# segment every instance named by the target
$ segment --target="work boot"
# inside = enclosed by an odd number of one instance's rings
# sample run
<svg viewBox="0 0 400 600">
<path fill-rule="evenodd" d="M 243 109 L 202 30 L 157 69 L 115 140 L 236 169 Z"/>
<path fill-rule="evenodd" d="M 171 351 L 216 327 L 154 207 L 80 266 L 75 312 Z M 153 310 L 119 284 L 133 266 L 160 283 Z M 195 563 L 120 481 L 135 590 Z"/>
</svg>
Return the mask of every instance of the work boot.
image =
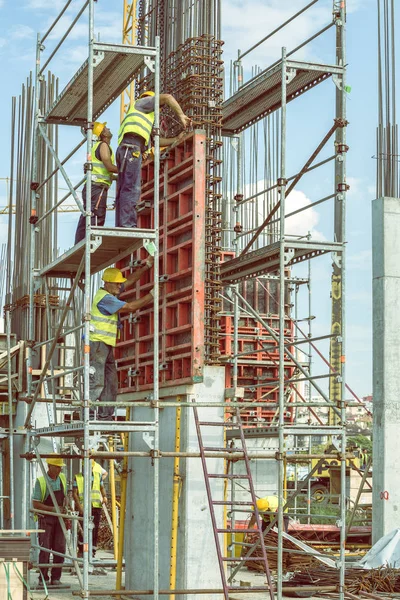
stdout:
<svg viewBox="0 0 400 600">
<path fill-rule="evenodd" d="M 61 584 L 61 583 L 60 579 L 55 579 L 57 580 L 51 580 L 51 585 L 54 586 L 60 586 Z"/>
</svg>

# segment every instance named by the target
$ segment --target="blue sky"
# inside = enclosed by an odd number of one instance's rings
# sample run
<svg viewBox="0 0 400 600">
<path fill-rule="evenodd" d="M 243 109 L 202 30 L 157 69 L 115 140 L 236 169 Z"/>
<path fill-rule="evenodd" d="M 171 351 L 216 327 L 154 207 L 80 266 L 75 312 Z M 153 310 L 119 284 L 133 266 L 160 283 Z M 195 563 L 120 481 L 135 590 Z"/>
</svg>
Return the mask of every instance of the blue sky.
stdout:
<svg viewBox="0 0 400 600">
<path fill-rule="evenodd" d="M 351 188 L 348 198 L 347 228 L 348 250 L 347 295 L 347 382 L 361 395 L 369 394 L 372 388 L 371 361 L 372 356 L 371 323 L 371 202 L 375 194 L 375 162 L 376 90 L 376 2 L 372 0 L 351 0 L 348 5 L 347 42 L 348 84 L 352 87 L 348 99 L 348 145 L 348 178 Z M 0 149 L 0 206 L 6 205 L 6 188 L 3 179 L 9 175 L 9 163 L 11 96 L 19 94 L 22 83 L 34 67 L 36 31 L 43 32 L 64 2 L 60 0 L 0 0 L 0 58 L 3 86 L 0 103 L 3 120 L 3 134 Z M 236 58 L 238 47 L 245 50 L 306 3 L 299 0 L 223 0 L 223 21 L 224 57 L 227 62 Z M 332 82 L 325 82 L 288 107 L 289 135 L 288 174 L 295 173 L 333 123 Z M 278 57 L 282 45 L 292 48 L 331 21 L 331 0 L 321 1 L 294 24 L 251 54 L 244 65 L 248 79 L 251 66 L 255 64 L 263 68 Z M 330 258 L 313 260 L 313 313 L 317 317 L 313 322 L 314 334 L 329 332 L 330 304 L 329 294 Z M 85 58 L 86 28 L 82 22 L 64 49 L 61 59 L 54 61 L 53 70 L 60 78 L 63 87 Z M 103 41 L 121 42 L 122 0 L 105 1 L 99 0 L 97 4 L 96 29 Z M 297 191 L 313 202 L 332 191 L 329 187 L 330 169 L 302 181 Z M 334 62 L 334 34 L 332 30 L 297 57 L 317 61 Z M 331 212 L 327 207 L 313 213 L 303 225 L 306 231 L 310 227 L 327 239 L 332 239 Z M 72 244 L 78 214 L 67 214 L 60 218 L 63 235 L 60 242 L 65 248 Z M 81 138 L 78 131 L 61 132 L 61 143 L 66 152 Z M 70 173 L 74 182 L 82 177 L 83 153 L 71 160 Z M 108 109 L 105 118 L 116 135 L 118 127 L 119 106 Z M 74 1 L 56 35 L 64 29 L 83 2 Z M 0 215 L 0 237 L 5 241 L 7 217 Z M 46 53 L 56 42 L 56 37 L 52 35 L 47 44 Z M 114 216 L 110 213 L 108 222 L 112 224 Z"/>
</svg>

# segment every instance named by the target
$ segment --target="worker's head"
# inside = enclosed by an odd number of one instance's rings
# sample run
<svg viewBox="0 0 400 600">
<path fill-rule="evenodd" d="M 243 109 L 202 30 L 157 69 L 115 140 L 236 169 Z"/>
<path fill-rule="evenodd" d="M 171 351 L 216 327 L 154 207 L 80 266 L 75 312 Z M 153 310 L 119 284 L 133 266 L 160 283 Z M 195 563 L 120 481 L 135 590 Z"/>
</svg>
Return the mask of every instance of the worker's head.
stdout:
<svg viewBox="0 0 400 600">
<path fill-rule="evenodd" d="M 155 95 L 156 94 L 152 91 L 148 90 L 140 94 L 139 98 L 143 98 L 147 96 L 154 97 Z"/>
<path fill-rule="evenodd" d="M 58 476 L 65 464 L 61 458 L 47 458 L 46 461 L 48 465 L 48 473 L 50 477 L 54 479 Z"/>
<path fill-rule="evenodd" d="M 275 496 L 267 496 L 256 500 L 258 510 L 261 512 L 267 511 L 274 512 L 278 510 L 278 498 Z"/>
<path fill-rule="evenodd" d="M 109 128 L 107 126 L 106 128 L 107 122 L 102 123 L 100 122 L 95 122 L 93 125 L 93 134 L 98 137 L 101 141 L 105 141 L 108 142 L 112 139 L 112 134 Z"/>
<path fill-rule="evenodd" d="M 113 295 L 118 295 L 121 289 L 122 284 L 127 281 L 120 269 L 108 267 L 103 273 L 102 279 L 104 283 L 104 287 L 107 291 Z"/>
</svg>

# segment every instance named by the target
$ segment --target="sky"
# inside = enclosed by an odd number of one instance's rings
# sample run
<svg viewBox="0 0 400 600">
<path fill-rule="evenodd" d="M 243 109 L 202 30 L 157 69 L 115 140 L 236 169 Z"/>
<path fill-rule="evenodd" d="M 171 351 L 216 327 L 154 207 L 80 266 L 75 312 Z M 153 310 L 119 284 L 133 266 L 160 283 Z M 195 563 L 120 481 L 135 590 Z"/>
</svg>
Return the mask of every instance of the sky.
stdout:
<svg viewBox="0 0 400 600">
<path fill-rule="evenodd" d="M 348 0 L 347 41 L 348 85 L 352 88 L 347 98 L 348 120 L 347 142 L 349 146 L 347 169 L 349 185 L 347 212 L 347 290 L 346 316 L 347 334 L 347 382 L 361 397 L 372 392 L 371 212 L 371 202 L 375 195 L 375 130 L 377 118 L 376 67 L 377 48 L 376 37 L 376 0 Z M 63 0 L 0 0 L 0 60 L 3 88 L 0 98 L 0 107 L 3 118 L 0 152 L 0 207 L 6 206 L 6 182 L 10 168 L 10 131 L 11 97 L 20 94 L 21 85 L 34 68 L 36 34 L 43 33 L 64 4 Z M 238 49 L 246 50 L 307 3 L 299 0 L 222 0 L 222 35 L 226 65 L 236 58 Z M 288 106 L 288 175 L 297 172 L 332 124 L 334 113 L 332 81 L 322 84 Z M 331 22 L 332 0 L 319 0 L 318 4 L 269 41 L 261 45 L 244 60 L 245 80 L 250 77 L 252 65 L 264 68 L 279 57 L 283 44 L 289 50 Z M 331 259 L 327 257 L 312 260 L 312 295 L 313 335 L 329 333 Z M 60 79 L 62 88 L 83 62 L 86 55 L 87 29 L 83 21 L 75 30 L 59 58 L 51 63 L 52 70 Z M 123 0 L 99 0 L 96 4 L 96 32 L 103 42 L 121 42 Z M 290 208 L 309 203 L 331 193 L 330 180 L 333 171 L 331 166 L 305 178 L 299 184 L 290 202 Z M 332 240 L 332 210 L 328 207 L 307 211 L 305 219 L 288 222 L 289 229 L 311 231 L 315 238 Z M 296 55 L 297 59 L 334 63 L 334 29 Z M 67 248 L 71 246 L 78 214 L 67 214 L 60 218 L 61 235 L 60 244 Z M 70 10 L 46 42 L 46 53 L 50 52 L 83 1 L 73 0 Z M 71 179 L 77 182 L 82 176 L 83 154 L 78 154 L 69 164 Z M 118 129 L 119 106 L 112 106 L 104 116 L 115 135 Z M 60 145 L 69 148 L 80 139 L 80 132 L 70 131 L 60 133 Z M 6 241 L 7 216 L 0 214 L 0 242 Z M 301 307 L 304 311 L 306 300 L 302 290 Z M 305 273 L 304 265 L 295 272 L 300 275 Z M 107 223 L 112 224 L 114 215 L 110 214 Z"/>
</svg>

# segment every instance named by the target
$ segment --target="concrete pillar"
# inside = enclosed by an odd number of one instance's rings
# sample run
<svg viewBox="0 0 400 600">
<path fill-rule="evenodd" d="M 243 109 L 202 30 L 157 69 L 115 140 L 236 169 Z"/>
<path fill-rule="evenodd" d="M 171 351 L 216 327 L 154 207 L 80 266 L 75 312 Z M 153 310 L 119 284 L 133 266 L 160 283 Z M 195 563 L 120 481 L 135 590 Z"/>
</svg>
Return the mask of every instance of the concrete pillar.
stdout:
<svg viewBox="0 0 400 600">
<path fill-rule="evenodd" d="M 179 508 L 177 578 L 177 588 L 192 589 L 196 588 L 221 589 L 221 582 L 201 462 L 199 458 L 180 459 L 181 492 L 179 500 Z M 154 540 L 153 535 L 154 518 L 153 509 L 153 468 L 149 458 L 132 458 L 129 468 L 125 555 L 125 589 L 152 589 Z M 160 568 L 160 589 L 169 589 L 173 469 L 173 459 L 161 458 L 160 463 L 160 512 L 159 516 L 160 538 L 158 551 Z M 202 383 L 194 384 L 178 391 L 170 390 L 161 390 L 163 402 L 176 401 L 178 393 L 182 401 L 190 401 L 194 397 L 199 406 L 203 402 L 222 402 L 224 398 L 225 378 L 224 367 L 204 367 Z M 160 451 L 174 451 L 176 409 L 171 407 L 160 410 Z M 182 408 L 181 419 L 181 451 L 198 452 L 198 445 L 192 408 Z M 223 427 L 203 428 L 205 446 L 223 447 Z M 223 420 L 223 409 L 217 407 L 199 409 L 200 420 L 211 421 Z M 131 434 L 130 450 L 148 450 L 149 438 L 140 434 Z M 151 420 L 152 410 L 137 407 L 134 411 L 134 421 Z M 209 472 L 223 473 L 224 465 L 222 459 L 207 459 Z M 213 499 L 223 499 L 223 480 L 212 480 Z M 222 526 L 222 507 L 216 507 L 218 524 Z M 204 595 L 179 596 L 183 600 L 195 598 L 203 599 Z M 208 600 L 220 600 L 223 596 L 208 594 Z"/>
<path fill-rule="evenodd" d="M 400 413 L 400 199 L 386 197 L 375 199 L 372 204 L 373 285 L 373 539 L 374 543 L 384 535 L 400 525 L 400 475 L 398 455 L 399 449 Z"/>
</svg>

